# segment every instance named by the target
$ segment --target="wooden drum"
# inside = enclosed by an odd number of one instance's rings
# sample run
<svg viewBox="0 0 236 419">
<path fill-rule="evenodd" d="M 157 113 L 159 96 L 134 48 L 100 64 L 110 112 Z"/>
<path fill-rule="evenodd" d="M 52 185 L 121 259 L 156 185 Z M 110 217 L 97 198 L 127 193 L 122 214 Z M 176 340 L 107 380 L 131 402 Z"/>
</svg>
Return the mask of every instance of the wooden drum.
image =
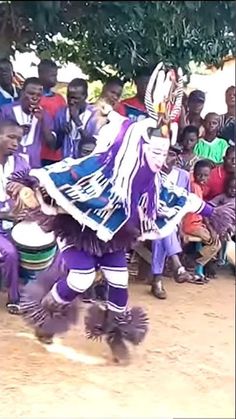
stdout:
<svg viewBox="0 0 236 419">
<path fill-rule="evenodd" d="M 22 221 L 14 226 L 12 230 L 12 239 L 19 253 L 20 265 L 20 278 L 26 283 L 30 280 L 35 279 L 37 273 L 44 270 L 50 266 L 54 258 L 57 251 L 57 247 L 53 233 L 46 233 L 39 227 L 37 223 L 33 222 Z"/>
</svg>

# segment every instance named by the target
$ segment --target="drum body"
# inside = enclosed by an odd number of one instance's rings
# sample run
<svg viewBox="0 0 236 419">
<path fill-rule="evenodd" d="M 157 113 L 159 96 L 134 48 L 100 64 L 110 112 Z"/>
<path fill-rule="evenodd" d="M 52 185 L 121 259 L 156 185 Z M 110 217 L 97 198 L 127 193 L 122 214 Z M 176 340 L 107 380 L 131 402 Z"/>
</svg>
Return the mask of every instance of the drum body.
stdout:
<svg viewBox="0 0 236 419">
<path fill-rule="evenodd" d="M 34 280 L 37 274 L 50 266 L 53 261 L 57 251 L 57 247 L 53 233 L 46 233 L 34 222 L 28 222 L 24 221 L 15 225 L 12 230 L 12 239 L 17 249 L 18 249 L 19 257 L 20 270 L 19 274 L 24 283 L 26 283 L 30 280 Z"/>
</svg>

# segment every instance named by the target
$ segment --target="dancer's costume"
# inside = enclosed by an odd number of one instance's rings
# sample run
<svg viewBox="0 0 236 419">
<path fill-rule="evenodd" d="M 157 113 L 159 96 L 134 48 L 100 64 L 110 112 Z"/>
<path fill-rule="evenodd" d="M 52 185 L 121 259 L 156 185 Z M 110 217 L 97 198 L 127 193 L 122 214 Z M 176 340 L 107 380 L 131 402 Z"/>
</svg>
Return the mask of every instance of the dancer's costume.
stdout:
<svg viewBox="0 0 236 419">
<path fill-rule="evenodd" d="M 90 287 L 95 278 L 95 269 L 99 265 L 108 283 L 108 298 L 105 307 L 95 305 L 90 308 L 85 319 L 86 332 L 89 338 L 96 338 L 104 336 L 114 354 L 121 358 L 127 356 L 126 340 L 136 345 L 142 341 L 147 333 L 148 319 L 142 308 L 128 308 L 128 275 L 125 253 L 136 239 L 155 239 L 169 235 L 188 211 L 199 212 L 204 215 L 210 215 L 212 208 L 196 197 L 181 189 L 171 191 L 165 185 L 161 186 L 159 177 L 155 174 L 160 170 L 165 158 L 163 150 L 167 153 L 170 135 L 170 124 L 180 112 L 182 97 L 182 77 L 172 70 L 165 71 L 162 64 L 159 64 L 150 79 L 146 94 L 146 105 L 150 118 L 134 123 L 128 120 L 124 121 L 117 136 L 107 151 L 102 153 L 95 153 L 82 159 L 68 159 L 42 169 L 33 170 L 28 177 L 23 174 L 19 174 L 11 180 L 21 182 L 36 190 L 35 194 L 41 206 L 41 213 L 34 216 L 44 229 L 54 231 L 60 246 L 60 259 L 34 283 L 26 286 L 22 299 L 22 307 L 25 318 L 33 325 L 50 334 L 66 331 L 75 319 L 75 299 Z M 44 188 L 54 203 L 53 207 L 46 204 L 37 185 Z M 54 215 L 44 215 L 54 211 Z"/>
</svg>

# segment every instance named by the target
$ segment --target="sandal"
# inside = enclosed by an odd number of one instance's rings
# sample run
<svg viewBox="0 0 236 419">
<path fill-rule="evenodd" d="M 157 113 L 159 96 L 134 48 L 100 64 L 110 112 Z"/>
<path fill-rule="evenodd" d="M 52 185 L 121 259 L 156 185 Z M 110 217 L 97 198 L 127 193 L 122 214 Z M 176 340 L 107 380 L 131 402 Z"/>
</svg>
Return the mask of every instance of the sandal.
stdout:
<svg viewBox="0 0 236 419">
<path fill-rule="evenodd" d="M 190 279 L 186 282 L 198 285 L 203 285 L 207 282 L 204 276 L 196 275 L 191 278 L 193 279 Z"/>
<path fill-rule="evenodd" d="M 193 278 L 193 274 L 192 276 L 189 272 L 187 272 L 184 266 L 180 266 L 177 271 L 174 275 L 174 278 L 177 283 L 182 283 L 187 282 Z"/>
<path fill-rule="evenodd" d="M 9 314 L 16 315 L 20 315 L 21 313 L 20 305 L 16 303 L 10 303 L 10 302 L 6 304 L 6 308 L 7 308 Z"/>
</svg>

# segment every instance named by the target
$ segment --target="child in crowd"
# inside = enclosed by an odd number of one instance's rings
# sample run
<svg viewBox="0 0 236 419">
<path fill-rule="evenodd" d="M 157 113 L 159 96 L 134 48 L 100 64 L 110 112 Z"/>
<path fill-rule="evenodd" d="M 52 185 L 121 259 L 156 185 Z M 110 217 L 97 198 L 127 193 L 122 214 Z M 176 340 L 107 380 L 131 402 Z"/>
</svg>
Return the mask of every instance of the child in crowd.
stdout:
<svg viewBox="0 0 236 419">
<path fill-rule="evenodd" d="M 195 90 L 190 93 L 190 94 L 187 100 L 187 101 L 186 105 L 182 107 L 182 112 L 179 123 L 179 131 L 181 136 L 182 131 L 186 126 L 191 125 L 197 127 L 199 130 L 199 135 L 201 138 L 204 134 L 203 120 L 201 116 L 202 111 L 205 103 L 205 93 L 199 90 Z"/>
<path fill-rule="evenodd" d="M 197 260 L 197 265 L 195 271 L 196 274 L 193 282 L 199 284 L 205 283 L 204 273 L 203 269 L 209 261 L 211 261 L 217 254 L 221 246 L 220 241 L 215 232 L 212 228 L 208 221 L 198 214 L 194 214 L 188 213 L 184 218 L 182 224 L 182 232 L 187 235 L 198 237 L 201 241 L 203 245 L 199 250 L 200 256 Z M 191 191 L 201 198 L 203 198 L 203 190 L 206 183 L 210 175 L 211 169 L 211 163 L 207 160 L 201 160 L 196 163 L 194 168 L 193 177 L 191 184 Z"/>
<path fill-rule="evenodd" d="M 222 165 L 217 166 L 212 170 L 204 192 L 204 198 L 206 201 L 210 201 L 218 195 L 224 193 L 225 189 L 225 184 L 236 172 L 236 160 L 235 147 L 230 146 L 227 150 L 225 155 L 224 160 Z"/>
<path fill-rule="evenodd" d="M 235 173 L 225 184 L 225 192 L 221 194 L 216 196 L 211 202 L 213 205 L 218 206 L 220 205 L 229 203 L 233 207 L 235 212 L 236 187 L 236 180 Z M 222 247 L 219 258 L 219 265 L 224 265 L 226 262 L 226 253 L 227 243 L 235 233 L 235 225 L 232 225 L 230 230 L 227 235 L 227 237 L 222 238 Z"/>
<path fill-rule="evenodd" d="M 205 118 L 204 121 L 205 134 L 203 138 L 200 138 L 197 144 L 195 145 L 194 152 L 197 156 L 201 158 L 208 159 L 216 164 L 221 164 L 225 155 L 227 149 L 229 145 L 226 140 L 217 136 L 219 128 L 219 115 L 215 113 L 208 113 Z"/>
<path fill-rule="evenodd" d="M 219 205 L 223 205 L 224 204 L 229 203 L 235 208 L 236 187 L 236 178 L 234 173 L 227 181 L 225 184 L 225 192 L 217 196 L 211 200 L 211 203 L 217 206 Z"/>
<path fill-rule="evenodd" d="M 197 155 L 195 154 L 194 149 L 198 141 L 199 134 L 199 130 L 196 126 L 190 125 L 184 128 L 181 139 L 182 153 L 178 155 L 177 166 L 180 168 L 185 170 L 189 172 L 193 172 L 193 169 L 195 164 L 199 159 Z"/>
</svg>

